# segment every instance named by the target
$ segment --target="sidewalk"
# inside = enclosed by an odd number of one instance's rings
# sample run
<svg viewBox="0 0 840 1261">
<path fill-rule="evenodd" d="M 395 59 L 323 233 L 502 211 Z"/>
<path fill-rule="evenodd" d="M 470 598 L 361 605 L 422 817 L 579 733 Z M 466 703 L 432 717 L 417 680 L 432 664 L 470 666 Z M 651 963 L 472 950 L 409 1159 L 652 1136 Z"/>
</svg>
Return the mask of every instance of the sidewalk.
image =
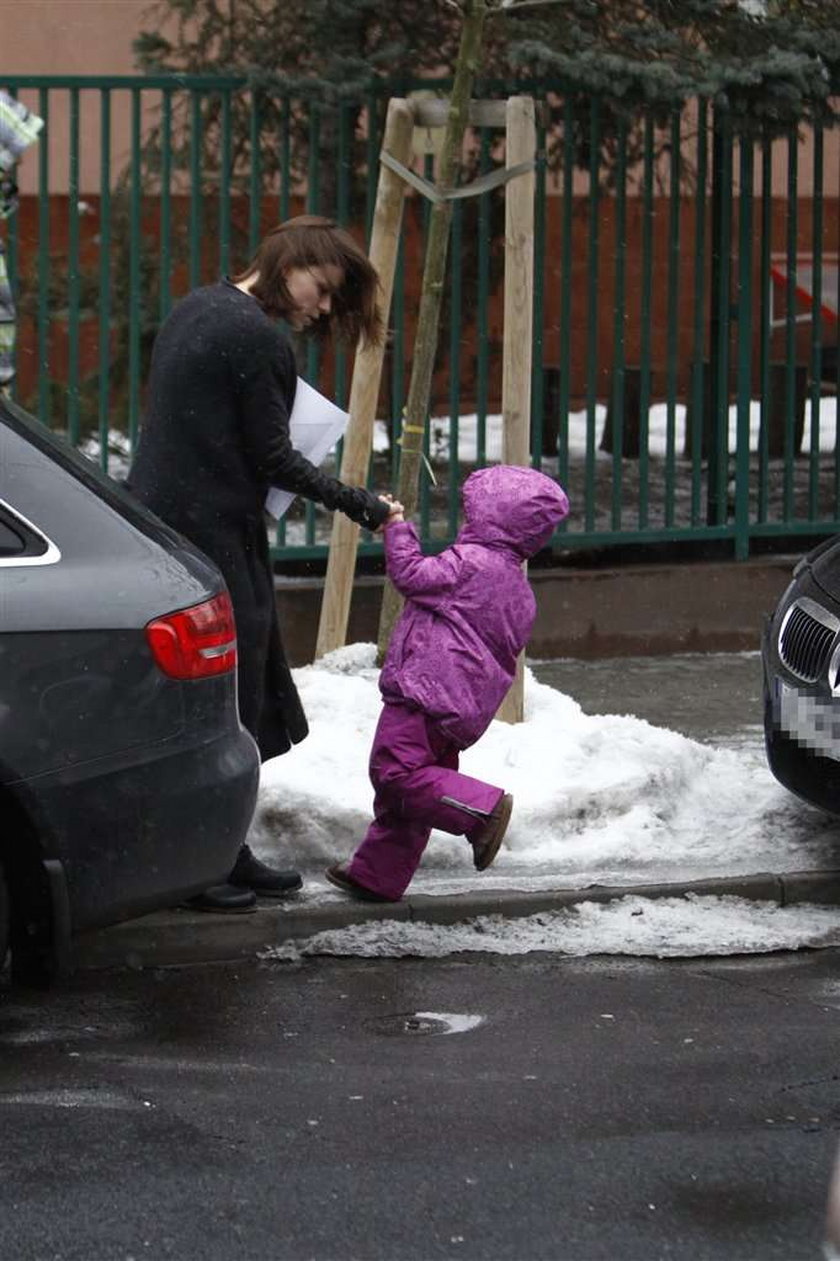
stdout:
<svg viewBox="0 0 840 1261">
<path fill-rule="evenodd" d="M 478 878 L 426 867 L 419 871 L 408 896 L 397 905 L 355 902 L 326 883 L 320 865 L 305 867 L 302 893 L 281 903 L 264 900 L 254 914 L 218 915 L 181 909 L 161 912 L 79 937 L 75 953 L 76 966 L 85 968 L 165 966 L 247 958 L 283 942 L 374 920 L 449 925 L 481 916 L 521 917 L 560 910 L 583 902 L 603 902 L 632 895 L 650 898 L 729 895 L 782 906 L 804 903 L 840 904 L 840 855 L 833 826 L 820 844 L 773 846 L 769 837 L 754 848 L 715 849 L 712 859 L 691 864 L 673 850 L 655 859 L 649 851 L 642 864 L 593 864 L 587 872 L 562 863 L 535 876 L 533 869 L 504 863 Z M 631 713 L 657 727 L 675 730 L 714 749 L 747 750 L 752 761 L 763 763 L 761 716 L 761 665 L 757 652 L 748 653 L 609 659 L 586 662 L 568 659 L 531 664 L 536 678 L 562 694 L 573 695 L 588 715 Z M 771 819 L 776 828 L 792 829 L 791 817 L 774 812 Z M 808 837 L 815 826 L 811 815 L 801 825 Z"/>
<path fill-rule="evenodd" d="M 679 883 L 624 886 L 595 885 L 536 892 L 498 890 L 454 895 L 415 895 L 395 904 L 372 904 L 352 901 L 340 895 L 333 903 L 314 902 L 306 893 L 283 903 L 262 902 L 256 914 L 218 915 L 181 909 L 157 913 L 79 937 L 75 953 L 75 966 L 84 969 L 121 968 L 138 969 L 254 958 L 259 952 L 287 941 L 376 919 L 449 925 L 480 916 L 500 915 L 508 918 L 557 911 L 581 902 L 603 902 L 630 895 L 656 898 L 695 895 L 739 897 L 784 906 L 806 903 L 840 905 L 840 870 L 771 874 L 767 873 Z"/>
</svg>

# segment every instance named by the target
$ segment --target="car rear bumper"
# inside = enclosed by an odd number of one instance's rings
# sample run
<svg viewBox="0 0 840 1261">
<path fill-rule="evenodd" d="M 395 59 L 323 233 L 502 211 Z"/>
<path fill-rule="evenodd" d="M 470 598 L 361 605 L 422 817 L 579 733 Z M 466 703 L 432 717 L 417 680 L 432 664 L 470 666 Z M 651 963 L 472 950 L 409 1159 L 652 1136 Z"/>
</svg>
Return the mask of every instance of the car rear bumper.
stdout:
<svg viewBox="0 0 840 1261">
<path fill-rule="evenodd" d="M 25 795 L 37 799 L 40 831 L 46 857 L 59 860 L 65 873 L 72 931 L 114 922 L 175 903 L 225 879 L 246 836 L 254 809 L 259 781 L 259 755 L 252 737 L 243 730 L 175 753 L 170 746 L 108 759 L 38 778 Z"/>
</svg>

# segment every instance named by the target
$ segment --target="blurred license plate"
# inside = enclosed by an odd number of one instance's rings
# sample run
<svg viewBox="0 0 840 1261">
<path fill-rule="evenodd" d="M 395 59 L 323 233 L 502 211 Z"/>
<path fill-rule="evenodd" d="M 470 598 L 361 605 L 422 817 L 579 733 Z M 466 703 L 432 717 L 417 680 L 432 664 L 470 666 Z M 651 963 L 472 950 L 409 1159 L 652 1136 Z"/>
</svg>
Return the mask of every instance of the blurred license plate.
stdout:
<svg viewBox="0 0 840 1261">
<path fill-rule="evenodd" d="M 817 697 L 799 690 L 777 677 L 776 682 L 776 716 L 780 728 L 810 751 L 822 756 L 840 760 L 840 702 L 832 698 Z"/>
</svg>

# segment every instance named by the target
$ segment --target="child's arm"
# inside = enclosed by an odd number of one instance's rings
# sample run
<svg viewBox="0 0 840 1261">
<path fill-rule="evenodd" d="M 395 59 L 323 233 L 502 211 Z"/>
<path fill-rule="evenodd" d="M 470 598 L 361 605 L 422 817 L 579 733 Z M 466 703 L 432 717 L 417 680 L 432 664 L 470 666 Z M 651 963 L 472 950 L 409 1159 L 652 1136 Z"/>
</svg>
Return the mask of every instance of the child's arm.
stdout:
<svg viewBox="0 0 840 1261">
<path fill-rule="evenodd" d="M 386 569 L 390 579 L 401 594 L 422 603 L 424 597 L 435 599 L 456 585 L 459 566 L 456 555 L 449 549 L 435 556 L 424 556 L 414 524 L 405 521 L 402 505 L 394 505 L 395 509 L 384 524 Z"/>
</svg>

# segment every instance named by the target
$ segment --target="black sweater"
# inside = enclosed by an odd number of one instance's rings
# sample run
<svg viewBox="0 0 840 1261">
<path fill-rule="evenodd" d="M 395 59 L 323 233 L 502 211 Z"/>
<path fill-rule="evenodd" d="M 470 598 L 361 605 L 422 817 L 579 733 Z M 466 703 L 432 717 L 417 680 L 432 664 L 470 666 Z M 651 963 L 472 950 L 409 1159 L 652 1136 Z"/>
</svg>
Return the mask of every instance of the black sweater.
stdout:
<svg viewBox="0 0 840 1261">
<path fill-rule="evenodd" d="M 291 345 L 277 326 L 263 314 L 256 300 L 225 281 L 195 291 L 178 304 L 160 330 L 153 350 L 146 419 L 127 485 L 156 514 L 215 561 L 223 575 L 234 604 L 238 645 L 238 697 L 241 720 L 258 742 L 264 760 L 284 752 L 307 734 L 307 724 L 281 642 L 263 502 L 272 484 L 344 512 L 358 523 L 375 527 L 389 512 L 386 504 L 365 490 L 349 488 L 322 473 L 290 445 L 289 419 L 297 380 Z"/>
<path fill-rule="evenodd" d="M 261 520 L 267 490 L 273 485 L 339 510 L 360 524 L 373 529 L 387 517 L 387 505 L 366 490 L 347 487 L 323 473 L 290 444 L 289 416 L 294 399 L 297 377 L 291 344 L 277 325 L 263 313 L 256 300 L 225 280 L 192 292 L 175 307 L 158 334 L 153 351 L 145 422 L 128 483 L 155 513 L 201 546 L 202 538 L 225 523 Z"/>
</svg>

